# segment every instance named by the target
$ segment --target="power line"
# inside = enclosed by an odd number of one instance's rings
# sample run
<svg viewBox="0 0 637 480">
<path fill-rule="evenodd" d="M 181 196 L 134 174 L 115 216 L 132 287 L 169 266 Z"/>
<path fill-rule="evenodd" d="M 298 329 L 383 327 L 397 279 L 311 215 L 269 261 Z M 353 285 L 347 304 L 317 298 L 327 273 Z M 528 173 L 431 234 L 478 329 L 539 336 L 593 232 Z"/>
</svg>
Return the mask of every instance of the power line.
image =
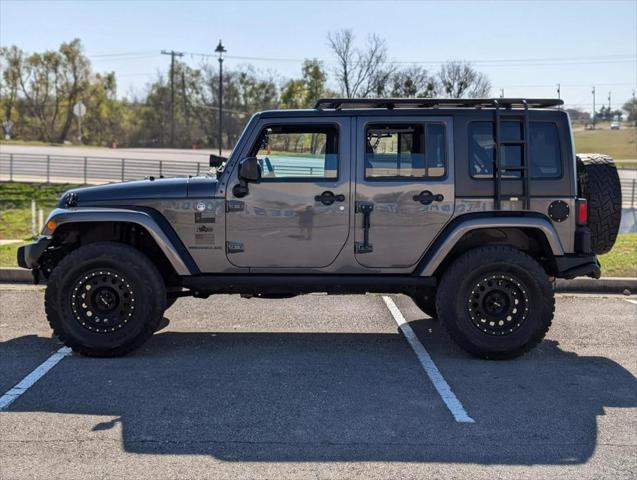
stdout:
<svg viewBox="0 0 637 480">
<path fill-rule="evenodd" d="M 461 59 L 475 65 L 494 66 L 526 66 L 531 64 L 535 66 L 548 65 L 565 65 L 623 63 L 637 61 L 636 54 L 608 54 L 610 55 L 588 56 L 542 57 L 528 58 L 488 59 Z M 227 59 L 246 61 L 263 61 L 275 63 L 300 63 L 312 57 L 300 58 L 247 56 L 227 55 Z M 139 55 L 156 56 L 151 52 L 120 52 L 120 53 L 88 55 L 89 58 L 123 58 Z M 439 65 L 445 63 L 449 60 L 387 60 L 384 64 L 408 64 Z M 217 58 L 214 54 L 208 53 L 183 51 L 179 52 L 192 57 L 211 58 Z M 325 63 L 335 63 L 329 60 Z"/>
</svg>

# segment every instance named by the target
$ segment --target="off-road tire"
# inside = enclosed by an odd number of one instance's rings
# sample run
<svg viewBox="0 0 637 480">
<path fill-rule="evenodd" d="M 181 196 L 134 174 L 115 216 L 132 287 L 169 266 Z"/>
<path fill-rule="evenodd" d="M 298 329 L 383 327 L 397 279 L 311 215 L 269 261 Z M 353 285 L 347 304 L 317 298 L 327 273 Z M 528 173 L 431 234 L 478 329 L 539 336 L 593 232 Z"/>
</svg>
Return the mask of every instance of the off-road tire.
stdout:
<svg viewBox="0 0 637 480">
<path fill-rule="evenodd" d="M 175 304 L 179 297 L 168 297 L 166 300 L 166 305 L 165 309 L 167 310 L 168 309 Z"/>
<path fill-rule="evenodd" d="M 543 339 L 551 324 L 554 312 L 554 293 L 545 271 L 532 257 L 514 248 L 506 246 L 485 246 L 468 251 L 455 260 L 444 273 L 437 290 L 436 304 L 439 319 L 453 340 L 467 352 L 488 359 L 509 359 L 522 355 L 534 347 Z M 511 299 L 503 302 L 511 308 L 497 319 L 493 328 L 487 324 L 494 318 L 483 312 L 476 313 L 476 309 L 487 308 L 486 303 L 497 297 L 498 292 Z M 489 283 L 486 296 L 479 298 L 481 285 L 485 286 Z M 503 326 L 497 325 L 501 319 Z"/>
<path fill-rule="evenodd" d="M 55 335 L 66 345 L 81 354 L 94 357 L 114 357 L 124 355 L 139 347 L 151 337 L 158 327 L 166 307 L 166 294 L 164 282 L 156 267 L 144 254 L 130 246 L 114 242 L 97 242 L 78 248 L 63 258 L 53 271 L 49 279 L 45 295 L 45 310 L 50 325 Z"/>
<path fill-rule="evenodd" d="M 578 154 L 577 161 L 580 195 L 588 200 L 588 222 L 591 233 L 592 252 L 596 254 L 604 254 L 611 250 L 615 242 L 620 227 L 622 203 L 620 179 L 612 157 L 600 154 Z"/>
<path fill-rule="evenodd" d="M 432 319 L 437 319 L 438 315 L 436 309 L 436 293 L 435 289 L 424 289 L 419 291 L 411 296 L 412 300 L 421 311 L 427 315 Z"/>
</svg>

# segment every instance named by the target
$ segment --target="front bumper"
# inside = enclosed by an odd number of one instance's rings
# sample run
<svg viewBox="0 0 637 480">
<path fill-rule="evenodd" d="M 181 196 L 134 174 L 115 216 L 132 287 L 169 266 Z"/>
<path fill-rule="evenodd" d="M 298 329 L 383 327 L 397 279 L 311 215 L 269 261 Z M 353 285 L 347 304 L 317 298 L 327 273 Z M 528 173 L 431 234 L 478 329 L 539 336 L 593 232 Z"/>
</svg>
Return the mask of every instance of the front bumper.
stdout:
<svg viewBox="0 0 637 480">
<path fill-rule="evenodd" d="M 49 246 L 52 240 L 50 237 L 42 236 L 37 238 L 35 242 L 30 243 L 20 247 L 17 252 L 17 262 L 20 267 L 30 269 L 39 268 L 39 260 L 43 253 Z"/>
</svg>

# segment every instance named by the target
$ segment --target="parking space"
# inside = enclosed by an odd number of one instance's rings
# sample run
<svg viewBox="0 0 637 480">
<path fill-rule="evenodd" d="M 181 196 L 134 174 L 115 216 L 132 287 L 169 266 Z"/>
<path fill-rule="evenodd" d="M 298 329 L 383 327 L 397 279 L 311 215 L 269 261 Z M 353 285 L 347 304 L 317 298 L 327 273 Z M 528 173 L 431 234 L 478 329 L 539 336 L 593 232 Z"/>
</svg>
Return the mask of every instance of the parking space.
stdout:
<svg viewBox="0 0 637 480">
<path fill-rule="evenodd" d="M 1 478 L 17 478 L 419 478 L 430 475 L 452 478 L 632 478 L 637 468 L 637 366 L 635 360 L 637 306 L 621 298 L 559 297 L 556 318 L 547 340 L 525 357 L 507 362 L 490 362 L 469 357 L 451 342 L 436 321 L 428 318 L 405 296 L 390 297 L 448 387 L 474 423 L 459 422 L 402 333 L 383 296 L 342 296 L 308 295 L 286 300 L 241 299 L 237 296 L 218 296 L 207 300 L 181 299 L 165 313 L 169 323 L 140 350 L 121 359 L 91 359 L 73 355 L 61 361 L 0 414 Z M 60 347 L 51 337 L 42 310 L 42 291 L 36 288 L 0 289 L 0 396 Z"/>
</svg>

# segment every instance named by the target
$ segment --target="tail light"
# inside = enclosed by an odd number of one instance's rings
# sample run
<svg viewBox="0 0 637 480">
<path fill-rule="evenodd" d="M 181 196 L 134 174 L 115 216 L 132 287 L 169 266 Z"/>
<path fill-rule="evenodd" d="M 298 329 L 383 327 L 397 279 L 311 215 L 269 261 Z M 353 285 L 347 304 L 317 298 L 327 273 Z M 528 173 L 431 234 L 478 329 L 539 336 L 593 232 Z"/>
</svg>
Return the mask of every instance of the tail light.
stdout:
<svg viewBox="0 0 637 480">
<path fill-rule="evenodd" d="M 588 224 L 588 204 L 587 199 L 580 198 L 576 200 L 577 221 L 577 225 L 584 226 Z"/>
</svg>

